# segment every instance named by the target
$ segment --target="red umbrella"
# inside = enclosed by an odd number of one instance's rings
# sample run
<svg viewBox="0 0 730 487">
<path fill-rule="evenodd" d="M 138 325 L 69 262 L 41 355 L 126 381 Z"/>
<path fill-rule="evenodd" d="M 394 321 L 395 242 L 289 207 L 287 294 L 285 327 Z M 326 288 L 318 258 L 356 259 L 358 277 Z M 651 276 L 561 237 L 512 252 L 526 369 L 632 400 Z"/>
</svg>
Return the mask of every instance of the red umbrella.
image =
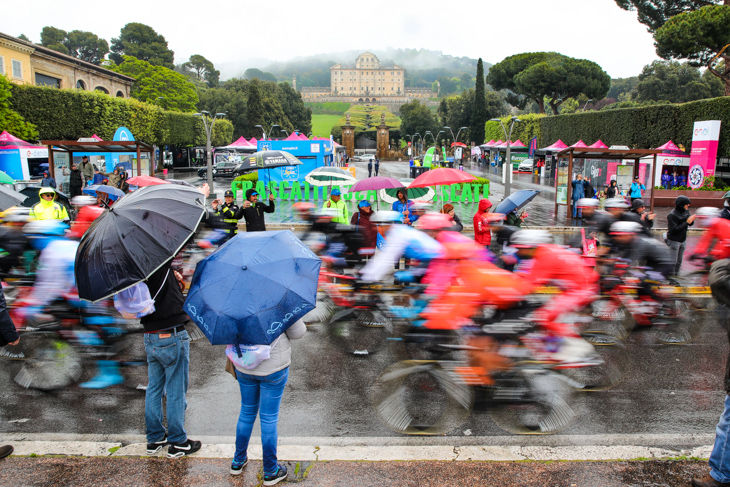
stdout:
<svg viewBox="0 0 730 487">
<path fill-rule="evenodd" d="M 441 185 L 446 185 L 469 182 L 477 178 L 476 177 L 466 172 L 449 168 L 440 168 L 431 170 L 425 172 L 416 178 L 408 187 L 421 187 Z"/>
<path fill-rule="evenodd" d="M 127 180 L 128 184 L 133 185 L 141 187 L 166 184 L 170 184 L 169 182 L 155 177 L 143 175 L 144 176 L 139 176 L 133 177 Z"/>
<path fill-rule="evenodd" d="M 455 142 L 451 144 L 451 146 L 452 148 L 456 146 L 463 147 L 467 147 L 466 144 L 459 142 Z"/>
<path fill-rule="evenodd" d="M 440 168 L 427 171 L 416 178 L 408 187 L 411 188 L 455 184 L 469 182 L 477 178 L 476 177 L 466 172 L 449 168 Z M 442 190 L 441 198 L 443 202 L 443 190 Z"/>
</svg>

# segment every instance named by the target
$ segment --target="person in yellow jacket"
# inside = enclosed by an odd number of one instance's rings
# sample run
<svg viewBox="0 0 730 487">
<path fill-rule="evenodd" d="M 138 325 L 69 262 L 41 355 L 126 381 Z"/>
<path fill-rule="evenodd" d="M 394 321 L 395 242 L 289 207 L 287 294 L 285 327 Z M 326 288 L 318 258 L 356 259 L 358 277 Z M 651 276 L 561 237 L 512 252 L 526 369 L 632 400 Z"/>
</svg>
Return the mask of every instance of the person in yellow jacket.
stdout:
<svg viewBox="0 0 730 487">
<path fill-rule="evenodd" d="M 324 203 L 323 208 L 333 209 L 337 211 L 338 216 L 331 221 L 337 223 L 346 224 L 346 225 L 350 223 L 349 218 L 349 212 L 346 205 L 344 201 L 341 200 L 341 192 L 337 187 L 331 190 L 330 200 Z"/>
<path fill-rule="evenodd" d="M 66 221 L 70 220 L 68 213 L 65 207 L 56 201 L 57 194 L 53 188 L 47 187 L 42 187 L 39 192 L 40 201 L 31 208 L 29 215 L 30 220 L 55 220 Z"/>
</svg>

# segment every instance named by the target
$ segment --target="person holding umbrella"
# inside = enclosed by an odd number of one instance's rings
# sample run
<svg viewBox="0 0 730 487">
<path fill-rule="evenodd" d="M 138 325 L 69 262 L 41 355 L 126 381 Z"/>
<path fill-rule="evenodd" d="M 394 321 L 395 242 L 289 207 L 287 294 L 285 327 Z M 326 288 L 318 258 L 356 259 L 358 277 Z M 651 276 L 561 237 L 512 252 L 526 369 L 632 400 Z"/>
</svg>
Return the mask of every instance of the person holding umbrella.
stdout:
<svg viewBox="0 0 730 487">
<path fill-rule="evenodd" d="M 376 247 L 377 239 L 377 228 L 370 218 L 373 213 L 371 203 L 367 200 L 361 200 L 358 205 L 358 212 L 353 214 L 350 223 L 353 227 L 363 235 L 363 247 L 373 249 Z"/>
<path fill-rule="evenodd" d="M 335 188 L 331 190 L 330 196 L 330 200 L 324 203 L 323 208 L 333 209 L 337 211 L 338 216 L 333 219 L 334 223 L 349 224 L 349 212 L 345 202 L 341 200 L 341 192 L 339 188 Z"/>
<path fill-rule="evenodd" d="M 259 194 L 253 189 L 246 190 L 246 199 L 240 211 L 240 215 L 236 214 L 236 219 L 240 219 L 241 215 L 245 219 L 247 232 L 266 231 L 264 213 L 274 213 L 275 209 L 274 197 L 272 193 L 269 196 L 269 204 L 267 205 L 258 201 Z M 231 198 L 232 201 L 232 193 Z"/>
<path fill-rule="evenodd" d="M 413 206 L 414 202 L 407 199 L 407 190 L 404 188 L 398 190 L 396 194 L 397 200 L 392 205 L 392 210 L 403 214 L 404 218 L 404 223 L 410 225 L 419 218 L 411 211 L 411 207 Z"/>
</svg>

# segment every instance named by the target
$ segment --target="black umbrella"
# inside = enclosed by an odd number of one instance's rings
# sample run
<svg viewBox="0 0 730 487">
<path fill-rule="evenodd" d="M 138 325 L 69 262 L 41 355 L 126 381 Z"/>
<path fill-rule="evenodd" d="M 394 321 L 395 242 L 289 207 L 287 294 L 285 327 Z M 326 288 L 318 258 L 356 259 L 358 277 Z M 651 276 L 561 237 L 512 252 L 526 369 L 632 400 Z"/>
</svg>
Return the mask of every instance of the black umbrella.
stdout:
<svg viewBox="0 0 730 487">
<path fill-rule="evenodd" d="M 538 190 L 520 190 L 511 194 L 497 205 L 493 212 L 503 214 L 507 214 L 515 210 L 521 209 L 536 197 L 541 192 Z"/>
<path fill-rule="evenodd" d="M 4 185 L 0 184 L 0 211 L 3 211 L 13 206 L 15 206 L 21 203 L 27 199 L 27 195 L 21 193 L 16 191 L 9 188 Z"/>
<path fill-rule="evenodd" d="M 42 186 L 31 185 L 26 187 L 19 192 L 27 197 L 22 203 L 22 206 L 31 207 L 38 203 L 40 200 L 39 192 Z M 70 215 L 70 208 L 71 210 L 69 199 L 65 194 L 55 190 L 57 195 L 56 200 L 59 203 L 65 206 Z"/>
<path fill-rule="evenodd" d="M 146 279 L 177 254 L 193 235 L 205 214 L 204 195 L 196 189 L 178 185 L 166 184 L 145 187 L 127 195 L 96 219 L 82 239 L 76 254 L 75 273 L 78 292 L 81 298 L 93 301 L 104 299 Z"/>
</svg>

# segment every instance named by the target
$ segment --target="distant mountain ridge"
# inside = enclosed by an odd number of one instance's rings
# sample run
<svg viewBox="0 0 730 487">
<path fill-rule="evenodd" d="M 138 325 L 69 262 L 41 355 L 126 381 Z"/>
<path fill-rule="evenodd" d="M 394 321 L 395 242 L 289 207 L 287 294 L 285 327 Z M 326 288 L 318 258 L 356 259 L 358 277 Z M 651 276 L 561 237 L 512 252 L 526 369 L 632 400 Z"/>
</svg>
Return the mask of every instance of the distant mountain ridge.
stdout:
<svg viewBox="0 0 730 487">
<path fill-rule="evenodd" d="M 475 76 L 477 59 L 445 55 L 442 52 L 424 49 L 401 49 L 371 50 L 364 48 L 359 50 L 351 50 L 320 54 L 272 63 L 264 60 L 256 60 L 245 63 L 223 63 L 219 68 L 222 73 L 222 78 L 243 77 L 246 69 L 255 68 L 274 74 L 279 81 L 291 81 L 294 74 L 297 78 L 297 87 L 316 86 L 330 86 L 330 67 L 336 64 L 352 65 L 361 53 L 368 51 L 376 55 L 383 65 L 397 65 L 406 69 L 406 85 L 423 87 L 430 86 L 439 76 L 458 77 L 464 73 Z M 492 64 L 485 62 L 485 73 Z"/>
</svg>

